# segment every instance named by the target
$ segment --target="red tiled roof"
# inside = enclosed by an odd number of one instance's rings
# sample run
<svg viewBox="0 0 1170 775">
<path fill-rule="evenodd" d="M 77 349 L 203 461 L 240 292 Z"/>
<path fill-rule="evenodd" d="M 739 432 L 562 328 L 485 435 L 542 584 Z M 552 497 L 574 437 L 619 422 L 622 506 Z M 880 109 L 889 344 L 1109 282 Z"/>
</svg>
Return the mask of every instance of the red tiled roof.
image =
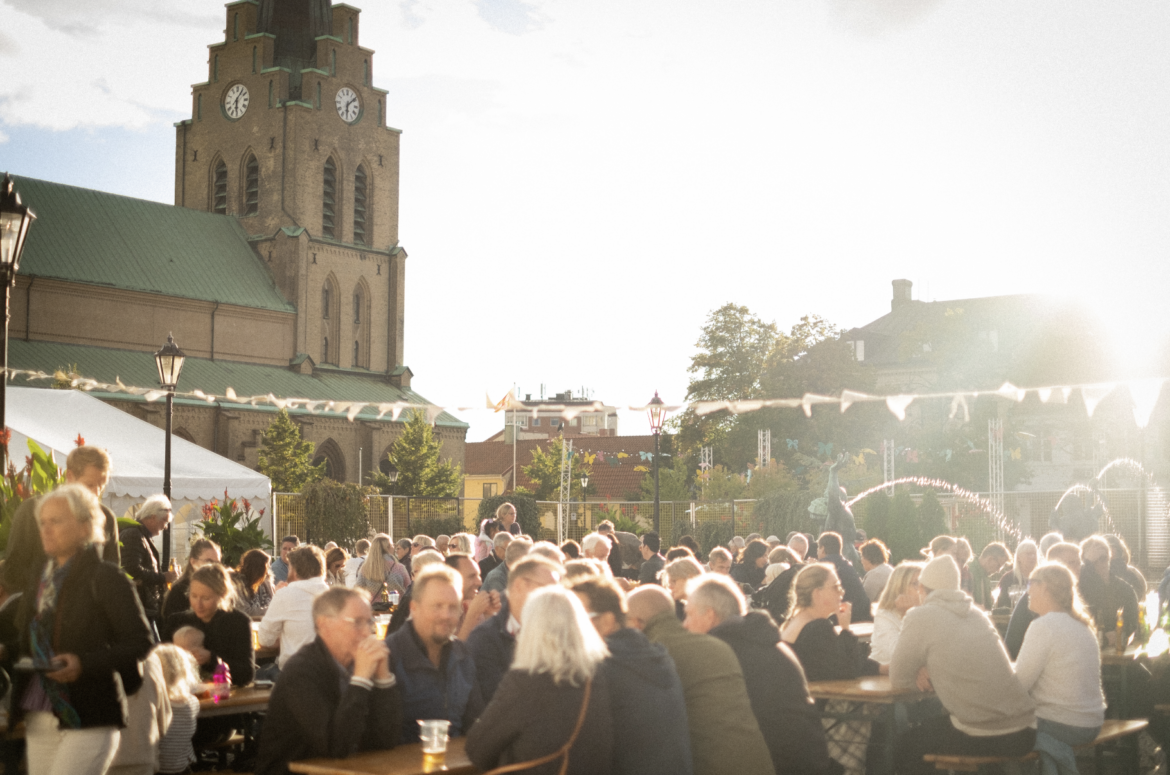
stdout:
<svg viewBox="0 0 1170 775">
<path fill-rule="evenodd" d="M 573 441 L 574 452 L 597 454 L 589 481 L 589 500 L 625 500 L 628 495 L 638 491 L 646 471 L 636 471 L 636 467 L 650 468 L 652 462 L 643 459 L 641 453 L 652 453 L 654 446 L 653 435 L 600 437 L 589 435 L 567 437 Z M 504 475 L 510 483 L 514 446 L 497 440 L 465 444 L 464 473 L 471 475 Z M 530 490 L 535 489 L 533 484 L 523 472 L 523 467 L 531 464 L 533 450 L 538 448 L 547 451 L 553 439 L 521 440 L 515 447 L 516 462 L 519 469 L 519 485 Z M 619 453 L 624 453 L 627 457 L 618 457 Z"/>
</svg>

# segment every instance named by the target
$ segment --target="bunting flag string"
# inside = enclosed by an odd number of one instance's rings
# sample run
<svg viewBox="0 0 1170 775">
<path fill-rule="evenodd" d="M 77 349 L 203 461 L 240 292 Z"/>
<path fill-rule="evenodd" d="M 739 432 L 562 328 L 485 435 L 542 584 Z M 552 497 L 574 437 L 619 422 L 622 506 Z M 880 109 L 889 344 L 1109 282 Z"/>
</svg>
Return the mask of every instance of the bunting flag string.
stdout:
<svg viewBox="0 0 1170 775">
<path fill-rule="evenodd" d="M 904 420 L 911 404 L 921 400 L 946 399 L 951 401 L 950 417 L 955 418 L 961 411 L 964 421 L 970 420 L 969 401 L 982 396 L 993 396 L 1019 403 L 1032 393 L 1043 403 L 1067 403 L 1074 390 L 1079 392 L 1087 414 L 1091 418 L 1099 404 L 1122 385 L 1128 390 L 1134 418 L 1139 427 L 1146 427 L 1163 388 L 1166 378 L 1145 378 L 1132 381 L 1020 388 L 1006 381 L 998 390 L 976 391 L 971 390 L 873 395 L 846 389 L 838 396 L 807 393 L 799 398 L 756 399 L 733 401 L 699 401 L 686 405 L 665 405 L 665 411 L 675 412 L 687 407 L 700 417 L 723 411 L 736 415 L 774 408 L 799 408 L 809 417 L 814 407 L 836 405 L 842 413 L 855 404 L 881 402 L 900 420 Z M 421 411 L 432 424 L 444 410 L 469 411 L 479 407 L 443 407 L 431 403 L 409 402 L 338 401 L 292 397 L 279 397 L 271 393 L 240 397 L 230 385 L 221 396 L 200 390 L 176 391 L 175 397 L 206 402 L 256 406 L 269 405 L 277 408 L 343 415 L 352 422 L 364 412 L 372 412 L 378 420 L 388 415 L 396 422 L 405 410 Z M 82 390 L 139 396 L 148 402 L 158 401 L 167 395 L 163 389 L 126 385 L 118 376 L 112 384 L 75 374 L 8 368 L 10 378 L 22 377 L 27 381 L 53 381 L 58 385 Z M 507 411 L 534 417 L 555 415 L 570 421 L 583 413 L 607 411 L 613 408 L 597 401 L 564 404 L 524 402 L 518 399 L 513 389 L 495 403 L 486 395 L 486 408 L 494 412 Z M 648 405 L 626 407 L 630 411 L 639 412 L 648 410 Z M 788 449 L 796 449 L 796 440 L 786 439 Z"/>
</svg>

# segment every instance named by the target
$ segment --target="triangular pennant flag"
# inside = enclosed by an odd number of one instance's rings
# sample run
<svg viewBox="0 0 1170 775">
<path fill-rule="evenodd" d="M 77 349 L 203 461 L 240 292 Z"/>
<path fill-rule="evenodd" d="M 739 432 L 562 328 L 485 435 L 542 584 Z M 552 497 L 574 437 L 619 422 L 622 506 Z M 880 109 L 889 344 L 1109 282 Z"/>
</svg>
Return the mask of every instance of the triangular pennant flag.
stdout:
<svg viewBox="0 0 1170 775">
<path fill-rule="evenodd" d="M 966 397 L 960 394 L 953 397 L 949 418 L 954 419 L 961 407 L 963 415 L 962 422 L 967 424 L 970 420 L 970 415 Z"/>
<path fill-rule="evenodd" d="M 1111 383 L 1102 385 L 1086 386 L 1081 387 L 1081 394 L 1084 402 L 1088 417 L 1091 418 L 1097 406 L 1114 388 L 1114 384 Z"/>
<path fill-rule="evenodd" d="M 1159 378 L 1138 380 L 1127 383 L 1133 404 L 1133 410 L 1135 421 L 1139 428 L 1147 427 L 1152 413 L 1158 401 L 1164 380 Z"/>
<path fill-rule="evenodd" d="M 1053 393 L 1053 388 L 1039 388 L 1037 391 L 1039 397 L 1042 403 L 1048 403 Z"/>
<path fill-rule="evenodd" d="M 1019 402 L 1024 400 L 1027 391 L 1016 387 L 1009 382 L 1005 382 L 997 392 L 997 394 L 1005 398 Z"/>
<path fill-rule="evenodd" d="M 891 412 L 901 421 L 905 419 L 907 407 L 912 403 L 915 397 L 912 395 L 898 395 L 896 396 L 887 396 L 886 401 L 887 405 Z"/>
<path fill-rule="evenodd" d="M 833 403 L 839 400 L 835 397 L 806 393 L 801 400 L 801 406 L 806 416 L 811 418 L 812 406 L 816 404 Z"/>
<path fill-rule="evenodd" d="M 854 402 L 871 400 L 871 398 L 866 394 L 846 389 L 842 393 L 840 400 L 840 410 L 843 414 Z"/>
</svg>

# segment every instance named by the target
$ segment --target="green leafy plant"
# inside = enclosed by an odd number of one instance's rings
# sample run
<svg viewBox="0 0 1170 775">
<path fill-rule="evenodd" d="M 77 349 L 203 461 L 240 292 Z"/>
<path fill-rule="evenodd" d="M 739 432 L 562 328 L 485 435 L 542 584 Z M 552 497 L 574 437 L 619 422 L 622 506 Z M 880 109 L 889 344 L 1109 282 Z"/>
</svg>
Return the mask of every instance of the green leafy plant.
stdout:
<svg viewBox="0 0 1170 775">
<path fill-rule="evenodd" d="M 265 510 L 254 511 L 248 499 L 230 498 L 225 490 L 222 504 L 216 498 L 203 506 L 202 513 L 203 520 L 196 525 L 204 536 L 221 546 L 224 564 L 230 567 L 237 567 L 244 552 L 258 547 L 271 553 L 273 544 L 260 525 Z"/>
<path fill-rule="evenodd" d="M 17 509 L 24 501 L 48 492 L 64 481 L 64 472 L 54 462 L 52 456 L 29 438 L 28 443 L 30 454 L 25 459 L 25 466 L 18 471 L 10 456 L 5 474 L 0 481 L 0 548 L 6 548 L 7 541 L 13 518 Z M 11 430 L 5 429 L 0 432 L 0 442 L 7 451 Z M 83 444 L 85 440 L 78 436 L 79 443 Z"/>
<path fill-rule="evenodd" d="M 331 540 L 342 546 L 351 546 L 357 541 L 370 535 L 368 495 L 354 483 L 340 483 L 330 479 L 324 479 L 307 485 L 301 492 L 305 517 L 306 540 L 322 545 Z"/>
</svg>

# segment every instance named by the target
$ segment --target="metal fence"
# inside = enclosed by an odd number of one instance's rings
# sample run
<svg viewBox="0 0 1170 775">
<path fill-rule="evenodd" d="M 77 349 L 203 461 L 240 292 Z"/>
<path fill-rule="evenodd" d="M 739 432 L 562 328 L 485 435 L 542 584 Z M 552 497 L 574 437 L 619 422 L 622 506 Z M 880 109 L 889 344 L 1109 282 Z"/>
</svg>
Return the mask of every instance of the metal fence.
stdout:
<svg viewBox="0 0 1170 775">
<path fill-rule="evenodd" d="M 1159 579 L 1170 560 L 1170 495 L 1158 488 L 1101 490 L 1108 513 L 1101 530 L 1121 535 L 1133 553 L 1133 564 Z M 943 492 L 938 495 L 953 533 L 965 535 L 977 552 L 991 540 L 1004 540 L 1012 547 L 1024 535 L 1038 538 L 1050 530 L 1049 519 L 1064 492 L 1008 492 L 1003 497 L 1004 525 L 997 525 L 980 508 Z M 373 532 L 386 532 L 396 539 L 430 531 L 442 524 L 442 532 L 478 532 L 476 522 L 480 499 L 439 499 L 396 496 L 377 496 L 369 498 L 369 518 Z M 752 532 L 780 532 L 780 527 L 756 510 L 757 500 L 660 502 L 659 533 L 671 544 L 682 535 L 746 535 Z M 541 526 L 539 538 L 553 541 L 580 540 L 605 519 L 614 522 L 621 531 L 644 532 L 653 526 L 653 502 L 605 502 L 591 503 L 538 502 Z M 302 498 L 294 494 L 274 494 L 274 539 L 291 533 L 306 539 Z M 809 493 L 810 501 L 819 494 Z M 922 495 L 912 495 L 916 502 Z"/>
</svg>

